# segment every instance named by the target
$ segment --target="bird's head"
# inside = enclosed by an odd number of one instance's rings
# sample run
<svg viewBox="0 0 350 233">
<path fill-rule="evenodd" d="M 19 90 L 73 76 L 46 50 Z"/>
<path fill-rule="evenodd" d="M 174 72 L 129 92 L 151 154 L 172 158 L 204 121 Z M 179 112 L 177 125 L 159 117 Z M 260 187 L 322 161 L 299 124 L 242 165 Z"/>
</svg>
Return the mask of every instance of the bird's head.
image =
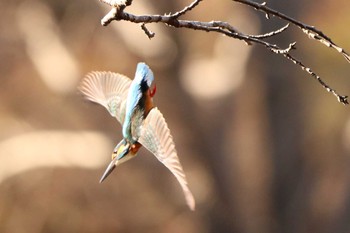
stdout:
<svg viewBox="0 0 350 233">
<path fill-rule="evenodd" d="M 130 151 L 131 147 L 130 143 L 128 143 L 124 138 L 114 149 L 112 155 L 112 161 L 116 159 L 116 160 L 120 162 L 121 159 L 127 155 Z"/>
<path fill-rule="evenodd" d="M 133 157 L 134 154 L 132 153 L 131 148 L 132 148 L 130 144 L 124 139 L 114 148 L 112 155 L 112 160 L 108 166 L 100 180 L 100 184 L 101 183 L 110 175 L 117 165 L 118 165 L 124 162 Z"/>
</svg>

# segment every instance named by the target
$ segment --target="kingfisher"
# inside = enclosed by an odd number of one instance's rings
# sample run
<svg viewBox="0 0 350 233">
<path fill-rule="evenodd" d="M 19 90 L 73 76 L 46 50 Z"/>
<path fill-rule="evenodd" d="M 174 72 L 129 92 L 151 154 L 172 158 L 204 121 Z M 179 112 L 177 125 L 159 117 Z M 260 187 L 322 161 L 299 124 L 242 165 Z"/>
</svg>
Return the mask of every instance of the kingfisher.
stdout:
<svg viewBox="0 0 350 233">
<path fill-rule="evenodd" d="M 195 210 L 195 200 L 188 186 L 187 180 L 181 164 L 177 155 L 173 139 L 164 117 L 157 107 L 154 106 L 153 99 L 156 92 L 156 87 L 152 70 L 144 63 L 138 63 L 137 66 L 135 76 L 133 80 L 124 75 L 112 72 L 102 72 L 96 71 L 88 73 L 81 82 L 79 89 L 86 99 L 99 104 L 103 106 L 107 109 L 111 116 L 116 118 L 122 126 L 122 132 L 123 138 L 114 149 L 112 155 L 112 160 L 108 166 L 100 180 L 100 183 L 119 165 L 135 157 L 142 146 L 151 152 L 159 161 L 165 165 L 176 178 L 183 190 L 187 204 L 191 210 Z"/>
</svg>

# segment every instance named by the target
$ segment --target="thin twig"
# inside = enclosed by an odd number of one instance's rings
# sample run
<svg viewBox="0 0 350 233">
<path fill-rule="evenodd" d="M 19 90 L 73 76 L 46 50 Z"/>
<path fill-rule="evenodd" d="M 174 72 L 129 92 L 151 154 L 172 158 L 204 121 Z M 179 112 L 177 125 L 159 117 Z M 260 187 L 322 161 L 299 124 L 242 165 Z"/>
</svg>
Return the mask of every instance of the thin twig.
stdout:
<svg viewBox="0 0 350 233">
<path fill-rule="evenodd" d="M 260 35 L 249 35 L 252 37 L 259 39 L 264 39 L 270 37 L 272 37 L 285 31 L 289 26 L 289 24 L 286 24 L 285 26 L 277 30 L 267 33 Z"/>
<path fill-rule="evenodd" d="M 194 0 L 190 5 L 185 7 L 181 10 L 173 14 L 159 15 L 134 15 L 124 11 L 126 6 L 131 4 L 131 0 L 126 2 L 129 3 L 124 5 L 125 7 L 115 7 L 100 21 L 105 26 L 114 20 L 119 21 L 123 20 L 135 23 L 141 23 L 141 27 L 150 40 L 155 34 L 148 30 L 145 24 L 156 23 L 163 23 L 170 27 L 179 28 L 184 28 L 209 32 L 214 32 L 222 34 L 235 39 L 241 40 L 248 44 L 258 44 L 263 46 L 272 52 L 278 55 L 281 55 L 288 60 L 291 61 L 316 80 L 325 89 L 332 94 L 343 104 L 349 104 L 347 99 L 348 97 L 339 94 L 322 80 L 320 76 L 299 60 L 291 55 L 291 51 L 295 48 L 296 42 L 289 44 L 288 48 L 283 49 L 276 45 L 263 40 L 272 37 L 285 31 L 289 26 L 289 24 L 279 29 L 260 35 L 249 35 L 241 32 L 227 22 L 220 21 L 202 22 L 204 21 L 185 20 L 179 19 L 179 17 L 194 9 L 202 0 Z M 270 8 L 266 6 L 266 3 L 256 3 L 249 0 L 232 0 L 242 4 L 247 5 L 265 13 L 268 17 L 270 15 L 278 17 L 301 28 L 308 36 L 318 41 L 327 46 L 336 50 L 340 53 L 350 62 L 350 57 L 343 49 L 332 42 L 330 38 L 329 38 L 320 31 L 313 27 L 302 23 L 292 18 Z M 105 2 L 114 0 L 102 0 Z"/>
<path fill-rule="evenodd" d="M 142 23 L 141 26 L 141 28 L 145 33 L 148 37 L 150 39 L 152 39 L 155 35 L 155 33 L 151 31 L 146 27 L 145 23 Z"/>
<path fill-rule="evenodd" d="M 186 7 L 182 10 L 175 13 L 171 15 L 170 16 L 174 18 L 178 18 L 183 15 L 195 8 L 202 0 L 196 0 L 194 1 L 190 4 L 190 5 Z"/>
<path fill-rule="evenodd" d="M 234 0 L 232 1 L 238 2 L 242 4 L 250 6 L 256 9 L 257 10 L 261 11 L 267 15 L 272 15 L 279 18 L 291 23 L 297 26 L 306 34 L 311 38 L 316 40 L 325 45 L 328 47 L 335 49 L 335 50 L 343 55 L 346 60 L 350 63 L 350 55 L 342 48 L 337 45 L 327 36 L 324 33 L 313 26 L 305 24 L 299 21 L 280 12 L 270 8 L 266 6 L 266 2 L 261 3 L 257 3 L 249 0 Z"/>
<path fill-rule="evenodd" d="M 283 55 L 289 60 L 293 62 L 295 64 L 301 67 L 301 69 L 308 73 L 309 74 L 321 84 L 323 88 L 324 88 L 329 92 L 333 94 L 338 100 L 341 103 L 345 105 L 347 105 L 349 104 L 348 100 L 348 96 L 339 95 L 336 91 L 327 85 L 316 73 L 312 71 L 312 69 L 306 66 L 299 60 L 298 60 L 288 53 L 284 53 Z"/>
</svg>

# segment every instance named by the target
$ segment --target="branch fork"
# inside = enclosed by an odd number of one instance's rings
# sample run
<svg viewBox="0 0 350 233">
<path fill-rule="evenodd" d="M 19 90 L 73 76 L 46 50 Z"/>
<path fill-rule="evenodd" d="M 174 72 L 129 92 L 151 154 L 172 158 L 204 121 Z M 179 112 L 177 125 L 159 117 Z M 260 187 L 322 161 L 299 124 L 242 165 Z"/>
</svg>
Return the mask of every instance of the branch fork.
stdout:
<svg viewBox="0 0 350 233">
<path fill-rule="evenodd" d="M 209 32 L 214 32 L 222 34 L 232 38 L 244 41 L 247 45 L 256 44 L 262 45 L 270 51 L 285 58 L 298 66 L 316 80 L 328 92 L 332 93 L 337 99 L 341 103 L 345 105 L 349 104 L 348 100 L 348 96 L 341 95 L 334 89 L 329 86 L 314 72 L 291 54 L 292 50 L 296 49 L 296 42 L 290 43 L 288 47 L 283 49 L 276 45 L 265 41 L 265 39 L 273 37 L 287 30 L 291 24 L 296 26 L 300 29 L 311 39 L 315 40 L 339 53 L 350 63 L 350 55 L 342 48 L 336 44 L 327 36 L 321 31 L 310 25 L 305 24 L 282 13 L 268 7 L 266 2 L 261 3 L 257 3 L 250 0 L 231 0 L 256 9 L 264 13 L 268 19 L 272 16 L 287 22 L 287 24 L 283 27 L 267 33 L 258 35 L 249 35 L 241 32 L 227 22 L 221 21 L 213 21 L 209 22 L 184 20 L 179 18 L 195 8 L 205 0 L 195 0 L 189 5 L 185 7 L 181 10 L 173 14 L 155 15 L 135 15 L 125 12 L 126 7 L 132 4 L 132 0 L 99 0 L 112 6 L 110 12 L 105 15 L 101 21 L 102 26 L 106 26 L 113 21 L 118 21 L 122 20 L 134 23 L 141 24 L 141 28 L 150 40 L 156 35 L 146 27 L 146 24 L 157 23 L 163 23 L 168 26 L 176 28 L 184 28 Z"/>
</svg>

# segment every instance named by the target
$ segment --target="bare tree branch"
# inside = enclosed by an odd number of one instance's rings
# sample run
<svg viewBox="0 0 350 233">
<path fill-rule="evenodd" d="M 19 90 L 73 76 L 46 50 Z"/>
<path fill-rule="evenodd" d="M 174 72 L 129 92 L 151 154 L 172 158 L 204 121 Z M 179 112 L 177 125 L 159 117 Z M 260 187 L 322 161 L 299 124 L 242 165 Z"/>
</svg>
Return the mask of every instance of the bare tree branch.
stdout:
<svg viewBox="0 0 350 233">
<path fill-rule="evenodd" d="M 235 39 L 241 40 L 250 45 L 255 43 L 263 46 L 275 54 L 281 55 L 288 60 L 299 66 L 303 70 L 316 80 L 327 91 L 333 94 L 341 104 L 349 104 L 347 98 L 349 97 L 338 94 L 336 90 L 327 85 L 314 71 L 299 60 L 291 55 L 291 51 L 295 49 L 296 42 L 292 43 L 285 50 L 276 45 L 263 40 L 272 37 L 283 32 L 288 28 L 290 23 L 299 27 L 299 28 L 311 38 L 329 47 L 334 49 L 344 56 L 347 61 L 350 62 L 350 56 L 346 53 L 344 49 L 333 43 L 331 39 L 314 27 L 298 21 L 266 6 L 266 3 L 256 3 L 249 0 L 231 0 L 254 8 L 265 13 L 267 17 L 274 16 L 286 21 L 289 22 L 287 25 L 279 29 L 264 34 L 256 35 L 249 35 L 241 32 L 227 22 L 219 21 L 204 22 L 202 21 L 193 21 L 179 19 L 179 17 L 184 15 L 195 8 L 198 4 L 205 0 L 194 0 L 192 3 L 181 10 L 173 14 L 157 15 L 134 15 L 124 11 L 127 6 L 131 5 L 132 0 L 99 0 L 114 6 L 111 10 L 101 21 L 102 26 L 106 26 L 114 20 L 119 21 L 123 20 L 135 23 L 141 23 L 141 27 L 150 40 L 152 38 L 156 35 L 146 28 L 145 24 L 156 23 L 163 23 L 168 26 L 176 28 L 184 28 L 209 32 L 216 32 Z"/>
<path fill-rule="evenodd" d="M 142 23 L 141 28 L 145 33 L 148 37 L 150 39 L 152 39 L 155 35 L 155 33 L 151 31 L 146 27 L 145 23 Z"/>
<path fill-rule="evenodd" d="M 329 47 L 334 49 L 343 55 L 346 60 L 350 63 L 350 55 L 342 48 L 337 45 L 327 36 L 324 33 L 313 26 L 305 24 L 282 13 L 272 9 L 266 6 L 266 2 L 261 3 L 261 4 L 248 0 L 234 0 L 232 1 L 238 2 L 242 4 L 250 6 L 256 9 L 257 10 L 264 12 L 266 15 L 268 19 L 270 14 L 271 15 L 279 18 L 289 22 L 297 26 L 306 34 L 311 38 L 316 40 Z"/>
<path fill-rule="evenodd" d="M 289 26 L 289 24 L 286 24 L 285 26 L 275 31 L 270 32 L 265 34 L 257 35 L 250 35 L 250 37 L 254 37 L 258 39 L 264 39 L 270 37 L 272 37 L 285 31 Z"/>
<path fill-rule="evenodd" d="M 189 11 L 190 11 L 196 7 L 202 0 L 196 0 L 193 2 L 188 6 L 183 9 L 184 10 L 179 11 L 172 15 L 172 17 L 177 18 L 185 14 Z"/>
</svg>

